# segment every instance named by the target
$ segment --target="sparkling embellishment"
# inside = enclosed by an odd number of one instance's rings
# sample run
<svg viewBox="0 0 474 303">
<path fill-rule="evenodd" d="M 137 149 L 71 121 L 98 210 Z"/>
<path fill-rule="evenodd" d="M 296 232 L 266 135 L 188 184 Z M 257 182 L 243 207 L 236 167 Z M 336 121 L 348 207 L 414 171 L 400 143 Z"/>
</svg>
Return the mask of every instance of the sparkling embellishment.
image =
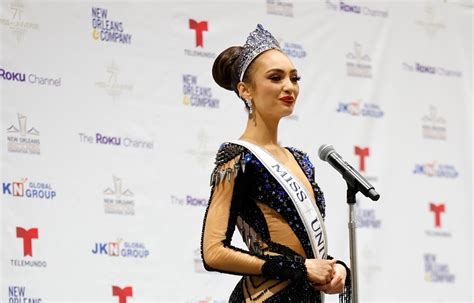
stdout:
<svg viewBox="0 0 474 303">
<path fill-rule="evenodd" d="M 225 177 L 226 171 L 222 169 L 220 172 L 220 180 L 221 182 L 225 180 Z"/>
<path fill-rule="evenodd" d="M 269 31 L 265 30 L 261 24 L 258 24 L 256 29 L 252 32 L 248 36 L 242 52 L 239 58 L 239 62 L 240 61 L 238 70 L 239 76 L 240 81 L 242 81 L 243 76 L 252 61 L 261 53 L 268 50 L 273 49 L 281 49 L 278 42 Z"/>
<path fill-rule="evenodd" d="M 234 165 L 234 171 L 235 173 L 234 178 L 236 178 L 239 170 L 240 166 L 238 161 L 236 161 Z"/>
<path fill-rule="evenodd" d="M 245 159 L 243 157 L 240 162 L 241 162 L 242 172 L 245 173 L 246 163 Z"/>
<path fill-rule="evenodd" d="M 230 182 L 231 178 L 232 170 L 229 166 L 226 170 L 226 171 L 228 182 Z"/>
</svg>

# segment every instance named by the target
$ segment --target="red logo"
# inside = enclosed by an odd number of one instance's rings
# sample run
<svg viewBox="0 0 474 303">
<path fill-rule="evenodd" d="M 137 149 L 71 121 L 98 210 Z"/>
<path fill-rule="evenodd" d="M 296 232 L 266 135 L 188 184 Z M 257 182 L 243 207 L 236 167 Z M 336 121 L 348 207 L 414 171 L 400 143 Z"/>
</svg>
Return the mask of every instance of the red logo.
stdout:
<svg viewBox="0 0 474 303">
<path fill-rule="evenodd" d="M 16 237 L 19 238 L 23 238 L 24 256 L 32 256 L 32 239 L 38 239 L 38 229 L 36 228 L 32 228 L 28 230 L 25 230 L 25 229 L 21 227 L 17 227 L 16 230 Z"/>
<path fill-rule="evenodd" d="M 435 216 L 435 227 L 440 228 L 441 228 L 441 213 L 444 213 L 445 211 L 445 205 L 444 203 L 436 205 L 437 204 L 431 203 L 430 204 L 430 211 L 434 212 Z"/>
<path fill-rule="evenodd" d="M 193 19 L 189 19 L 189 28 L 195 30 L 196 43 L 196 47 L 203 47 L 203 31 L 208 31 L 208 25 L 207 21 L 204 21 L 198 22 Z"/>
<path fill-rule="evenodd" d="M 113 296 L 118 296 L 119 298 L 119 303 L 127 303 L 127 297 L 132 297 L 133 295 L 133 291 L 131 286 L 128 286 L 124 288 L 123 289 L 117 286 L 112 286 L 112 292 Z"/>
<path fill-rule="evenodd" d="M 365 170 L 365 157 L 367 157 L 370 155 L 369 152 L 369 148 L 367 147 L 363 148 L 356 146 L 355 147 L 355 154 L 359 156 L 359 170 L 362 172 L 366 171 Z"/>
</svg>

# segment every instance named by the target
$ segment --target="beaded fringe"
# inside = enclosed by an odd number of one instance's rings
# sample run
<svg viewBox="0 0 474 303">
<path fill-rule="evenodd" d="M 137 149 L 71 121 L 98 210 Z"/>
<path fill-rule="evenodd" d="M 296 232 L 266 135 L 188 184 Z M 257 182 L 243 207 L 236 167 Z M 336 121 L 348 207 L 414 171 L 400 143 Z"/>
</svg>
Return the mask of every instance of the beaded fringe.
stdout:
<svg viewBox="0 0 474 303">
<path fill-rule="evenodd" d="M 245 173 L 246 161 L 244 157 L 243 153 L 236 159 L 234 165 L 227 163 L 216 166 L 216 167 L 211 175 L 210 186 L 217 186 L 226 180 L 230 183 L 231 179 L 232 173 L 234 173 L 234 179 L 236 178 L 239 172 Z"/>
<path fill-rule="evenodd" d="M 339 303 L 351 303 L 352 301 L 352 292 L 351 281 L 350 278 L 348 282 L 345 286 L 343 291 L 340 295 L 339 293 Z"/>
</svg>

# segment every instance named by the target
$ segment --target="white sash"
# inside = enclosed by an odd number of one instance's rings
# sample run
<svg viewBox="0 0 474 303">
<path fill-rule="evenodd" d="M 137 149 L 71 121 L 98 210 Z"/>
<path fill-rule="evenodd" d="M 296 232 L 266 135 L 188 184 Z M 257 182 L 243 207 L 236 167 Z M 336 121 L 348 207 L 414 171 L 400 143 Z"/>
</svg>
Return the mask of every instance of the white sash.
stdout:
<svg viewBox="0 0 474 303">
<path fill-rule="evenodd" d="M 267 151 L 256 145 L 242 140 L 235 140 L 230 142 L 236 144 L 246 147 L 252 152 L 283 187 L 293 202 L 304 225 L 309 238 L 314 256 L 319 259 L 327 259 L 327 238 L 324 224 L 322 217 L 316 204 L 312 199 L 305 187 L 288 169 L 281 164 L 271 155 Z"/>
</svg>

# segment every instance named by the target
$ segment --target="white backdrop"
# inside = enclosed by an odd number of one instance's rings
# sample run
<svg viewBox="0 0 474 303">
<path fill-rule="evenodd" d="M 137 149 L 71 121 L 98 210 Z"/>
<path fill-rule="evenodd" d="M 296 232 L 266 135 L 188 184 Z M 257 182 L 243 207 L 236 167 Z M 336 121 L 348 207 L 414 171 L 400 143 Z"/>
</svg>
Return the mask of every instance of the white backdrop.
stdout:
<svg viewBox="0 0 474 303">
<path fill-rule="evenodd" d="M 210 190 L 208 182 L 216 151 L 221 143 L 238 137 L 244 129 L 246 114 L 237 96 L 216 86 L 211 75 L 212 60 L 227 46 L 243 44 L 248 33 L 260 22 L 278 38 L 302 76 L 300 97 L 294 115 L 281 122 L 280 130 L 281 144 L 306 150 L 316 167 L 318 181 L 325 194 L 331 254 L 349 263 L 345 185 L 337 172 L 317 158 L 317 147 L 329 142 L 376 186 L 382 198 L 376 203 L 359 196 L 358 211 L 359 284 L 361 302 L 472 302 L 472 217 L 472 8 L 441 2 L 259 0 L 247 1 L 68 2 L 2 0 L 0 8 L 1 182 L 1 302 L 225 302 L 239 277 L 203 271 L 199 250 L 202 221 Z M 328 302 L 336 302 L 336 296 L 328 296 Z"/>
</svg>

